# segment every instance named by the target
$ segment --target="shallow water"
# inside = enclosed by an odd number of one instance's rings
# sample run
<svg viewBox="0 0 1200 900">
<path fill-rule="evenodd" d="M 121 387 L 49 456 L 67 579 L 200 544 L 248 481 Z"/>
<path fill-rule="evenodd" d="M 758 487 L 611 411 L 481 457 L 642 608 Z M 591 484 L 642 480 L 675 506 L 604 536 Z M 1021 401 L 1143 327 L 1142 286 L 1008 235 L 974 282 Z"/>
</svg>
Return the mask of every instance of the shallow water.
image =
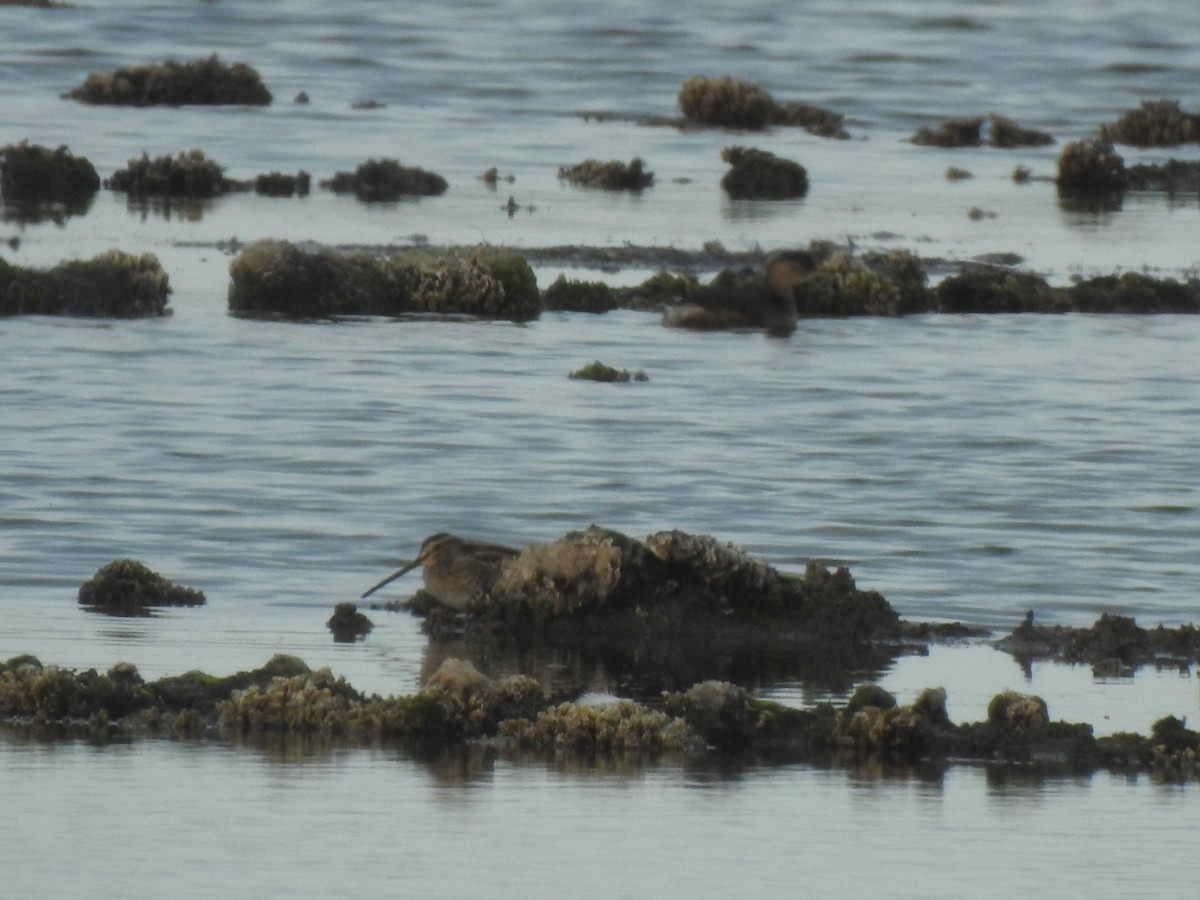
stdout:
<svg viewBox="0 0 1200 900">
<path fill-rule="evenodd" d="M 722 4 L 486 3 L 465 6 L 224 2 L 190 4 L 108 3 L 66 11 L 0 7 L 0 141 L 68 144 L 108 175 L 128 157 L 201 147 L 240 179 L 274 168 L 326 177 L 380 154 L 442 172 L 453 185 L 444 197 L 370 207 L 320 191 L 302 200 L 231 197 L 163 217 L 103 191 L 87 214 L 58 225 L 0 223 L 8 261 L 37 266 L 114 247 L 157 253 L 172 278 L 172 317 L 140 323 L 27 318 L 0 321 L 0 659 L 31 652 L 52 664 L 102 668 L 130 659 L 148 679 L 193 668 L 231 673 L 284 651 L 333 669 L 367 692 L 407 693 L 441 656 L 407 616 L 371 612 L 377 628 L 362 644 L 334 645 L 323 622 L 440 529 L 521 545 L 596 522 L 638 536 L 669 527 L 714 534 L 793 572 L 812 556 L 844 564 L 910 619 L 957 619 L 1008 630 L 1032 607 L 1041 620 L 1083 625 L 1108 610 L 1149 625 L 1197 620 L 1197 318 L 995 316 L 804 322 L 793 338 L 665 332 L 653 314 L 547 315 L 532 324 L 359 320 L 320 325 L 248 322 L 226 316 L 227 242 L 273 237 L 336 243 L 644 244 L 775 248 L 820 238 L 958 259 L 1011 251 L 1053 279 L 1142 267 L 1177 276 L 1200 266 L 1198 198 L 1131 193 L 1117 212 L 1063 210 L 1048 182 L 1012 183 L 1014 165 L 1050 177 L 1059 148 L 1148 97 L 1177 96 L 1200 75 L 1190 3 L 1089 3 L 1086 13 L 1028 2 L 758 4 L 751 13 Z M 373 893 L 416 884 L 427 894 L 741 894 L 751 874 L 756 892 L 933 896 L 1037 891 L 1121 896 L 1133 882 L 1183 897 L 1186 828 L 1197 792 L 1113 778 L 1038 780 L 959 766 L 939 777 L 789 767 L 716 773 L 671 765 L 619 771 L 478 760 L 447 772 L 385 750 L 317 750 L 292 758 L 216 744 L 33 745 L 0 738 L 0 866 L 15 895 L 158 892 L 333 894 L 349 880 Z M 1055 717 L 1144 732 L 1161 715 L 1200 716 L 1193 673 L 1164 670 L 1097 682 L 1088 669 L 1042 664 L 1027 672 L 987 646 L 943 647 L 866 672 L 908 700 L 923 686 L 945 684 L 955 721 L 982 719 L 988 697 L 1007 687 L 1042 693 Z M 258 66 L 277 101 L 264 110 L 104 110 L 57 99 L 93 69 L 214 52 Z M 738 136 L 583 119 L 583 111 L 673 115 L 677 88 L 690 74 L 728 72 L 848 114 L 851 142 L 829 142 L 796 130 Z M 89 615 L 74 603 L 79 584 L 121 555 L 207 593 L 208 605 L 135 620 Z M 720 148 L 739 141 L 772 150 L 807 165 L 813 189 L 801 202 L 729 203 L 718 190 Z M 993 110 L 1055 134 L 1061 144 L 1033 150 L 930 150 L 902 141 L 919 125 Z M 573 189 L 557 181 L 558 165 L 640 155 L 657 174 L 656 186 L 634 198 Z M 844 696 L 849 687 L 783 674 L 760 693 L 795 705 Z M 591 359 L 648 373 L 647 383 L 607 386 L 565 378 Z M 1129 161 L 1197 156 L 1190 146 L 1168 152 L 1123 150 Z M 491 165 L 516 178 L 492 191 L 475 177 Z M 976 174 L 962 183 L 943 178 L 952 163 Z M 646 273 L 571 273 L 631 282 Z M 500 208 L 510 193 L 525 208 L 510 219 Z M 386 103 L 379 111 L 351 110 L 364 97 Z M 599 689 L 623 673 L 596 672 Z M 561 269 L 539 267 L 542 286 Z"/>
</svg>

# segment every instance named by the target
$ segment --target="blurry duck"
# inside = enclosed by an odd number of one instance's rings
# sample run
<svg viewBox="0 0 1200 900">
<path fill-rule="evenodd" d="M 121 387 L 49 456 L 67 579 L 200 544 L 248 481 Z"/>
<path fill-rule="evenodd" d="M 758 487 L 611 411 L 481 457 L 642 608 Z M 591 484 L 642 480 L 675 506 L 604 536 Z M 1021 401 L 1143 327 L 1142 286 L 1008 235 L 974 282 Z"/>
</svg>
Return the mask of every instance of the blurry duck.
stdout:
<svg viewBox="0 0 1200 900">
<path fill-rule="evenodd" d="M 469 604 L 485 595 L 496 581 L 505 562 L 519 555 L 519 551 L 505 546 L 468 540 L 446 533 L 435 533 L 423 541 L 416 557 L 362 594 L 365 598 L 418 566 L 422 566 L 425 589 L 443 604 L 458 610 L 465 610 Z"/>
<path fill-rule="evenodd" d="M 721 273 L 709 284 L 690 294 L 681 302 L 664 310 L 663 324 L 667 326 L 706 330 L 741 328 L 763 328 L 771 335 L 786 336 L 793 331 L 799 319 L 794 294 L 795 287 L 816 269 L 815 258 L 805 250 L 774 252 L 766 259 L 764 275 L 744 277 L 728 272 Z"/>
</svg>

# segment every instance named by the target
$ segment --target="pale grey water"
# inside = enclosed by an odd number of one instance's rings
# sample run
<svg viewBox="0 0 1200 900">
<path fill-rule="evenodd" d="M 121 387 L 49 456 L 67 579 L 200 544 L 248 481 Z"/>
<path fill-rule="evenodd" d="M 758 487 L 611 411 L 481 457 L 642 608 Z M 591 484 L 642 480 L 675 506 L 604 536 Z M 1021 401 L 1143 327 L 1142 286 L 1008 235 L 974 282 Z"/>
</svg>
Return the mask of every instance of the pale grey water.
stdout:
<svg viewBox="0 0 1200 900">
<path fill-rule="evenodd" d="M 670 333 L 651 314 L 549 315 L 530 325 L 362 320 L 329 325 L 244 322 L 225 315 L 226 257 L 212 243 L 272 236 L 335 243 L 442 242 L 659 244 L 770 248 L 824 238 L 954 257 L 1009 250 L 1054 279 L 1126 268 L 1178 275 L 1200 267 L 1198 199 L 1129 194 L 1120 212 L 1091 215 L 1060 210 L 1050 184 L 1013 185 L 1014 164 L 1050 176 L 1058 149 L 938 151 L 901 142 L 919 124 L 995 110 L 1071 141 L 1147 97 L 1176 96 L 1193 109 L 1200 59 L 1189 2 L 1146 4 L 926 3 L 678 4 L 662 10 L 640 4 L 112 3 L 50 11 L 0 7 L 0 142 L 67 143 L 107 175 L 130 156 L 200 147 L 242 178 L 276 167 L 326 176 L 378 154 L 441 171 L 453 185 L 445 197 L 373 208 L 320 192 L 304 200 L 222 199 L 191 220 L 138 215 L 109 193 L 64 226 L 0 224 L 0 237 L 21 236 L 6 260 L 36 266 L 116 247 L 157 253 L 172 277 L 174 316 L 153 323 L 31 319 L 0 321 L 0 659 L 28 651 L 59 665 L 105 668 L 124 658 L 151 678 L 196 667 L 226 673 L 288 651 L 377 693 L 409 692 L 436 658 L 410 618 L 380 614 L 366 643 L 333 645 L 323 621 L 437 529 L 523 544 L 596 522 L 638 536 L 666 527 L 713 533 L 792 571 L 812 556 L 849 563 L 860 585 L 882 591 L 904 616 L 1010 627 L 1031 607 L 1044 619 L 1085 625 L 1103 611 L 1135 615 L 1144 624 L 1197 620 L 1197 319 L 1180 317 L 926 317 L 804 323 L 792 339 Z M 503 761 L 463 780 L 382 751 L 335 751 L 284 763 L 246 749 L 152 741 L 129 746 L 35 745 L 0 740 L 0 865 L 7 894 L 329 895 L 362 883 L 364 894 L 481 895 L 760 894 L 1010 895 L 1030 892 L 1122 897 L 1138 884 L 1165 896 L 1191 896 L 1186 841 L 1197 792 L 1111 778 L 997 783 L 980 769 L 955 768 L 938 783 L 791 767 L 721 776 L 673 767 L 592 774 Z M 1029 682 L 1005 655 L 968 646 L 900 660 L 880 677 L 905 700 L 927 684 L 945 684 L 955 720 L 980 719 L 988 697 L 1006 687 L 1042 692 L 1056 717 L 1145 732 L 1161 714 L 1200 716 L 1192 672 L 1095 681 L 1086 669 L 1036 665 Z M 669 114 L 685 77 L 727 71 L 848 114 L 854 141 L 833 143 L 796 131 L 734 136 L 581 120 L 582 110 Z M 277 101 L 265 110 L 97 110 L 57 99 L 92 69 L 214 52 L 258 66 Z M 130 556 L 209 595 L 208 606 L 135 621 L 87 615 L 74 604 L 78 585 L 116 556 Z M 814 185 L 805 201 L 739 205 L 721 199 L 719 148 L 740 141 L 803 161 Z M 554 175 L 560 164 L 640 154 L 659 177 L 639 198 L 564 188 Z M 566 373 L 595 358 L 648 373 L 649 383 L 615 386 L 568 381 Z M 830 686 L 785 680 L 760 691 L 794 704 L 829 697 Z M 493 164 L 517 179 L 493 193 L 475 178 Z M 509 194 L 537 209 L 509 219 L 499 208 Z M 945 182 L 950 163 L 975 172 L 970 182 Z M 366 96 L 388 104 L 379 111 L 351 111 Z M 969 221 L 972 205 L 997 217 Z"/>
</svg>

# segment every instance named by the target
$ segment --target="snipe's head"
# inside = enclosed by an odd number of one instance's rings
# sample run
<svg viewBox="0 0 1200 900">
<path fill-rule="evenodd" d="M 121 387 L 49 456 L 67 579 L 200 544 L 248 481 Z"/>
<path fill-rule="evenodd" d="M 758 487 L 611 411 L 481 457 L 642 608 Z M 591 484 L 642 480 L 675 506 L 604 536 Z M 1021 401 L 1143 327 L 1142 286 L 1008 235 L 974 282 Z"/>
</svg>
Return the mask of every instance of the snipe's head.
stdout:
<svg viewBox="0 0 1200 900">
<path fill-rule="evenodd" d="M 773 292 L 778 296 L 789 300 L 793 299 L 795 286 L 812 274 L 817 267 L 815 259 L 809 251 L 799 250 L 773 252 L 767 259 L 765 265 L 767 280 Z"/>
</svg>

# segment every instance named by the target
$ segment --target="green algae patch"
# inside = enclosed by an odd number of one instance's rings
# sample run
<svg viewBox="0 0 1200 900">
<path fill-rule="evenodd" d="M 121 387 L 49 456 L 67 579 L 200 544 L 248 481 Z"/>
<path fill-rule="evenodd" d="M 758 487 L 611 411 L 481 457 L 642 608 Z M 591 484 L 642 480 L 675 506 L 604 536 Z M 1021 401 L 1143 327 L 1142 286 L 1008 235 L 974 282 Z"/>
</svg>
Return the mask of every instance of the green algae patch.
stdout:
<svg viewBox="0 0 1200 900">
<path fill-rule="evenodd" d="M 109 73 L 90 73 L 84 82 L 64 96 L 89 104 L 139 106 L 163 105 L 170 106 L 197 105 L 268 105 L 273 98 L 252 66 L 239 62 L 228 65 L 221 62 L 216 53 L 208 57 L 182 63 L 170 60 L 160 63 L 121 68 Z"/>
<path fill-rule="evenodd" d="M 261 241 L 248 246 L 230 265 L 229 310 L 233 315 L 298 319 L 314 319 L 348 315 L 400 315 L 416 313 L 450 314 L 520 321 L 536 318 L 542 308 L 535 275 L 522 256 L 508 251 L 483 246 L 438 252 L 413 250 L 387 259 L 363 253 L 343 254 L 329 248 L 304 246 L 282 241 Z"/>
<path fill-rule="evenodd" d="M 865 260 L 845 253 L 836 253 L 824 261 L 811 275 L 795 286 L 794 293 L 797 311 L 801 317 L 894 316 L 918 310 L 926 305 L 924 298 L 924 274 L 912 275 L 913 284 L 906 284 L 907 294 L 902 289 L 901 281 L 885 271 L 872 269 Z"/>
<path fill-rule="evenodd" d="M 745 130 L 762 130 L 772 125 L 801 127 L 818 136 L 842 139 L 848 138 L 843 115 L 821 107 L 797 101 L 779 102 L 761 86 L 727 74 L 714 77 L 695 75 L 685 81 L 678 94 L 678 103 L 686 121 L 700 125 Z"/>
<path fill-rule="evenodd" d="M 572 380 L 585 380 L 608 383 L 626 383 L 632 381 L 647 381 L 648 379 L 644 371 L 639 370 L 631 374 L 628 370 L 619 370 L 598 360 L 582 367 L 569 375 Z"/>
<path fill-rule="evenodd" d="M 1183 111 L 1177 99 L 1142 100 L 1140 106 L 1124 113 L 1114 122 L 1101 127 L 1101 135 L 1104 140 L 1142 147 L 1161 147 L 1200 142 L 1200 114 Z"/>
<path fill-rule="evenodd" d="M 143 318 L 166 315 L 170 288 L 167 275 L 153 254 L 132 255 L 118 250 L 109 250 L 89 260 L 69 260 L 45 271 L 15 266 L 0 259 L 0 316 L 25 315 L 51 315 L 102 318 Z"/>
<path fill-rule="evenodd" d="M 448 182 L 442 176 L 419 167 L 405 166 L 395 159 L 389 158 L 376 159 L 372 158 L 359 165 L 354 172 L 338 172 L 332 179 L 322 182 L 322 186 L 336 193 L 353 193 L 357 199 L 366 202 L 387 202 L 413 196 L 437 196 L 448 190 Z"/>
<path fill-rule="evenodd" d="M 808 189 L 807 171 L 802 165 L 759 149 L 739 146 L 730 146 L 722 150 L 721 157 L 731 168 L 722 178 L 720 184 L 729 197 L 736 199 L 767 199 L 776 200 L 796 198 L 806 196 Z"/>
<path fill-rule="evenodd" d="M 639 157 L 634 157 L 627 165 L 619 160 L 607 161 L 588 159 L 576 165 L 559 167 L 558 177 L 575 185 L 613 191 L 630 191 L 639 192 L 653 184 L 654 173 L 645 169 L 644 161 Z"/>
<path fill-rule="evenodd" d="M 78 593 L 78 603 L 109 614 L 122 615 L 140 615 L 155 607 L 188 606 L 202 605 L 207 601 L 203 592 L 175 584 L 137 561 L 128 559 L 117 559 L 100 568 L 91 579 L 81 586 Z"/>
<path fill-rule="evenodd" d="M 6 202 L 57 202 L 73 205 L 86 205 L 100 188 L 100 179 L 92 163 L 84 157 L 73 155 L 67 146 L 61 145 L 55 149 L 23 142 L 0 147 L 0 196 Z"/>
<path fill-rule="evenodd" d="M 1099 276 L 1080 281 L 1067 289 L 1073 308 L 1081 312 L 1137 314 L 1156 313 L 1200 313 L 1200 281 L 1194 278 L 1182 283 L 1170 278 L 1157 279 L 1140 273 L 1127 272 L 1120 275 Z"/>
</svg>

